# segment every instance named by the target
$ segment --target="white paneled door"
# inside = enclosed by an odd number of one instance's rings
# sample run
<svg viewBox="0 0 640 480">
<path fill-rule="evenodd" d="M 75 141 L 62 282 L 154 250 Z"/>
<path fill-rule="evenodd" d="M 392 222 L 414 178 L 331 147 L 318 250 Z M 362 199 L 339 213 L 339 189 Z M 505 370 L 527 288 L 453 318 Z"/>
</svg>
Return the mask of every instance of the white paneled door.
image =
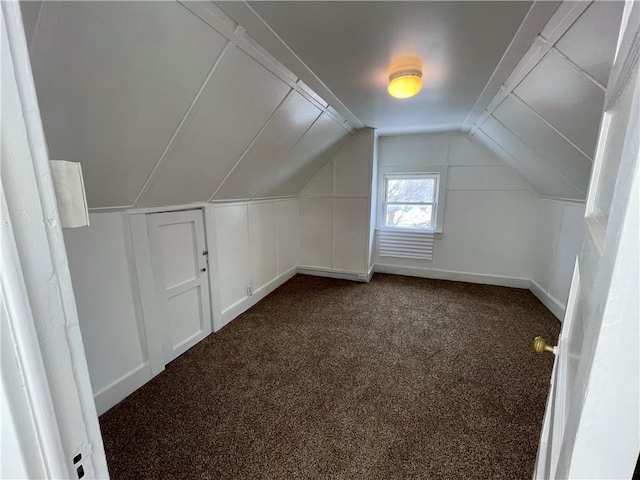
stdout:
<svg viewBox="0 0 640 480">
<path fill-rule="evenodd" d="M 147 220 L 154 278 L 158 301 L 162 304 L 158 311 L 161 315 L 162 340 L 165 364 L 170 362 L 200 341 L 212 331 L 209 295 L 207 255 L 202 210 L 190 210 L 165 213 L 149 214 Z"/>
<path fill-rule="evenodd" d="M 584 237 L 576 263 L 564 321 L 558 344 L 553 351 L 557 353 L 539 449 L 535 475 L 535 479 L 580 479 L 631 478 L 640 449 L 640 393 L 639 310 L 640 272 L 639 243 L 640 234 L 639 219 L 640 78 L 638 74 L 640 43 L 640 3 L 627 1 L 626 16 L 626 29 L 620 39 L 617 55 L 609 79 L 604 112 L 587 200 Z"/>
</svg>

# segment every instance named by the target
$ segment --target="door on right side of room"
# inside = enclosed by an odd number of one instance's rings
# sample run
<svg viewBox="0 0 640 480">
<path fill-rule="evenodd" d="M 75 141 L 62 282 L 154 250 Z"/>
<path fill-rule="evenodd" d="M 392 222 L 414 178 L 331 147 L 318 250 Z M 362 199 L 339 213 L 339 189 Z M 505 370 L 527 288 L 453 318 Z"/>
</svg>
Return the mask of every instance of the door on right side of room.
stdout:
<svg viewBox="0 0 640 480">
<path fill-rule="evenodd" d="M 640 45 L 640 3 L 628 1 L 625 7 L 615 60 L 610 74 L 598 142 L 586 204 L 584 238 L 577 258 L 565 316 L 557 348 L 557 354 L 539 447 L 534 479 L 632 478 L 640 447 L 640 354 L 639 350 L 640 296 L 639 158 L 640 154 L 640 79 L 638 72 Z"/>
</svg>

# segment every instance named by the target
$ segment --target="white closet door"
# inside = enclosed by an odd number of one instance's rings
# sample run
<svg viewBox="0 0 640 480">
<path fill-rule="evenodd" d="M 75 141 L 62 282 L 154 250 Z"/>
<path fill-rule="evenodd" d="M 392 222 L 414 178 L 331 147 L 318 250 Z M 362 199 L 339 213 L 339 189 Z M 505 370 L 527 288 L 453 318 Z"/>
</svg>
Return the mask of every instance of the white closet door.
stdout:
<svg viewBox="0 0 640 480">
<path fill-rule="evenodd" d="M 147 220 L 155 285 L 159 300 L 162 304 L 161 310 L 163 317 L 160 322 L 163 327 L 162 337 L 165 364 L 173 360 L 211 333 L 211 316 L 207 267 L 207 256 L 202 211 L 197 210 L 149 214 Z"/>
</svg>

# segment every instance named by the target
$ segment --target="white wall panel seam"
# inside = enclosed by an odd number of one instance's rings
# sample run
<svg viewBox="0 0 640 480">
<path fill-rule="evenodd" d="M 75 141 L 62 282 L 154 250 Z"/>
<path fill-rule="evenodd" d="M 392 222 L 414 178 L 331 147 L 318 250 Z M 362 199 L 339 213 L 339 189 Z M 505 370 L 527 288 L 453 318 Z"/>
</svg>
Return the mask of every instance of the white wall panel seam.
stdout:
<svg viewBox="0 0 640 480">
<path fill-rule="evenodd" d="M 508 96 L 510 98 L 523 107 L 530 111 L 538 118 L 542 121 L 556 133 L 566 141 L 581 154 L 587 158 L 591 162 L 593 161 L 593 157 L 585 152 L 572 141 L 568 138 L 540 114 L 532 107 L 521 98 L 514 92 L 510 92 Z M 534 151 L 536 150 L 530 146 Z"/>
<path fill-rule="evenodd" d="M 135 267 L 135 253 L 133 249 L 133 239 L 129 219 L 129 215 L 124 214 L 120 214 L 120 219 L 122 223 L 123 237 L 126 264 L 129 275 L 130 287 L 131 288 L 138 332 L 139 335 L 143 361 L 150 362 L 151 357 L 147 334 L 143 319 L 144 317 L 144 311 L 142 305 L 142 299 L 139 286 L 140 282 L 137 271 Z"/>
<path fill-rule="evenodd" d="M 267 182 L 279 169 L 290 157 L 294 149 L 300 142 L 308 133 L 319 121 L 326 113 L 322 111 L 318 116 L 304 132 L 300 138 L 295 142 L 283 157 L 281 161 L 275 166 L 272 169 L 265 177 L 255 191 L 250 197 L 250 200 L 253 200 L 258 193 Z"/>
<path fill-rule="evenodd" d="M 560 51 L 557 47 L 553 46 L 549 51 L 549 53 L 553 54 L 560 59 L 564 60 L 568 64 L 577 72 L 583 76 L 590 81 L 604 92 L 606 92 L 606 87 L 604 86 L 597 80 L 587 72 L 575 63 L 566 55 Z"/>
<path fill-rule="evenodd" d="M 301 80 L 287 68 L 275 60 L 269 58 L 257 48 L 247 39 L 243 35 L 246 31 L 242 26 L 236 24 L 236 28 L 232 30 L 211 11 L 207 10 L 195 2 L 178 2 L 184 7 L 218 33 L 225 37 L 228 41 L 251 57 L 311 103 L 322 111 L 326 113 L 348 132 L 352 131 L 351 123 L 337 112 L 330 111 L 330 105 L 323 105 L 311 96 L 299 83 Z"/>
<path fill-rule="evenodd" d="M 282 106 L 286 104 L 293 96 L 294 89 L 290 89 L 281 102 L 277 106 L 246 148 L 218 186 L 210 196 L 206 202 L 210 202 L 226 181 L 241 162 L 249 151 L 259 139 L 265 130 Z"/>
<path fill-rule="evenodd" d="M 207 88 L 211 79 L 218 67 L 228 59 L 233 46 L 228 40 L 220 54 L 213 64 L 209 72 L 205 78 L 201 86 L 182 118 L 162 153 L 156 164 L 150 173 L 133 203 L 136 207 L 142 196 L 148 189 L 151 185 L 153 179 L 159 167 L 162 162 L 174 148 L 176 143 L 188 126 L 197 110 L 199 102 Z"/>
<path fill-rule="evenodd" d="M 252 210 L 248 201 L 245 206 L 246 213 L 247 219 L 247 233 L 248 237 L 249 257 L 249 284 L 246 286 L 248 289 L 249 285 L 253 288 L 253 280 L 254 266 L 253 249 L 255 241 L 252 236 Z M 248 291 L 246 291 L 247 296 L 248 296 Z"/>
<path fill-rule="evenodd" d="M 532 173 L 527 167 L 526 165 L 504 148 L 497 142 L 487 133 L 481 128 L 477 130 L 487 139 L 501 151 L 507 156 L 512 159 L 515 163 L 519 164 L 523 170 L 527 171 L 531 177 L 536 179 L 542 184 L 546 183 L 540 179 L 537 174 Z M 556 198 L 560 198 L 556 191 L 554 189 L 553 193 Z M 534 188 L 535 192 L 538 190 Z"/>
<path fill-rule="evenodd" d="M 494 116 L 492 116 L 493 121 L 494 120 L 505 128 L 510 132 L 529 148 L 535 154 L 537 158 L 541 160 L 541 164 L 542 164 L 549 168 L 572 187 L 580 194 L 585 195 L 585 193 L 582 189 L 578 187 L 565 176 L 562 174 L 542 156 L 523 138 L 517 133 L 512 130 L 498 119 Z"/>
<path fill-rule="evenodd" d="M 486 99 L 487 94 L 495 88 L 499 88 L 510 75 L 511 71 L 507 71 L 502 80 L 498 80 L 498 76 L 505 66 L 513 61 L 509 59 L 515 50 L 520 51 L 524 42 L 528 42 L 531 34 L 531 29 L 538 30 L 540 19 L 535 17 L 539 15 L 547 19 L 545 24 L 549 22 L 549 17 L 555 14 L 555 8 L 553 13 L 544 12 L 540 11 L 552 2 L 534 2 L 523 20 L 514 36 L 477 99 L 462 125 L 461 131 L 467 133 L 475 123 L 474 116 L 477 120 L 479 114 L 478 111 L 482 112 L 486 108 L 482 104 L 488 105 L 494 95 Z"/>
<path fill-rule="evenodd" d="M 522 66 L 518 65 L 505 81 L 502 86 L 504 91 L 498 92 L 485 108 L 491 114 L 498 105 L 491 106 L 495 98 L 512 92 L 542 60 L 561 38 L 571 27 L 587 8 L 591 2 L 576 2 L 571 9 L 547 39 L 541 33 L 522 59 L 532 56 L 530 60 L 526 62 Z M 538 48 L 538 51 L 531 53 L 533 48 Z M 552 17 L 548 24 L 554 21 Z"/>
<path fill-rule="evenodd" d="M 332 237 L 331 248 L 331 268 L 335 268 L 336 232 L 336 217 L 335 212 L 336 204 L 335 197 L 331 197 L 331 227 L 332 231 L 331 233 Z M 335 173 L 335 166 L 334 168 L 334 175 Z"/>
<path fill-rule="evenodd" d="M 275 206 L 276 240 L 276 278 L 281 274 L 280 269 L 280 234 L 281 236 L 280 227 L 280 202 L 275 202 Z"/>
<path fill-rule="evenodd" d="M 346 113 L 346 116 L 333 109 L 356 128 L 361 128 L 365 126 L 321 80 L 313 72 L 298 56 L 271 28 L 253 9 L 247 2 L 227 2 L 227 5 L 234 5 L 233 14 L 235 18 L 240 17 L 240 22 L 246 23 L 250 29 L 252 37 L 258 42 L 262 39 L 271 45 L 271 48 L 286 53 L 289 57 L 298 67 L 302 68 L 307 78 L 305 82 L 310 88 L 312 83 L 317 85 L 326 95 L 330 97 L 335 105 Z M 251 31 L 251 23 L 254 28 Z"/>
<path fill-rule="evenodd" d="M 465 134 L 474 145 L 488 151 L 502 163 L 494 166 L 505 167 L 516 174 L 522 181 L 527 188 L 526 189 L 532 193 L 539 197 L 541 196 L 538 191 L 527 179 L 523 177 L 521 173 L 515 170 L 512 166 L 507 163 L 496 154 L 490 151 L 487 146 L 483 145 L 480 140 L 473 135 Z M 503 149 L 492 139 L 483 131 L 481 129 L 481 133 L 491 140 L 494 144 L 501 148 L 502 151 L 509 155 L 513 158 L 510 154 Z"/>
</svg>

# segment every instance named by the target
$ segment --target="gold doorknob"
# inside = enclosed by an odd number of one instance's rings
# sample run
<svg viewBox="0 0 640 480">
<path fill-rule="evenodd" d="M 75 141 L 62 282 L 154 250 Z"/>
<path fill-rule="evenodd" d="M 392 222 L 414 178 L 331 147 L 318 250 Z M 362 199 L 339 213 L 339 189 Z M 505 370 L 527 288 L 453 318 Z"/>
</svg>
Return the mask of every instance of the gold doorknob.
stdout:
<svg viewBox="0 0 640 480">
<path fill-rule="evenodd" d="M 553 353 L 555 353 L 555 347 L 548 344 L 543 337 L 537 335 L 533 341 L 533 349 L 535 353 L 540 354 L 544 353 L 546 351 Z"/>
</svg>

